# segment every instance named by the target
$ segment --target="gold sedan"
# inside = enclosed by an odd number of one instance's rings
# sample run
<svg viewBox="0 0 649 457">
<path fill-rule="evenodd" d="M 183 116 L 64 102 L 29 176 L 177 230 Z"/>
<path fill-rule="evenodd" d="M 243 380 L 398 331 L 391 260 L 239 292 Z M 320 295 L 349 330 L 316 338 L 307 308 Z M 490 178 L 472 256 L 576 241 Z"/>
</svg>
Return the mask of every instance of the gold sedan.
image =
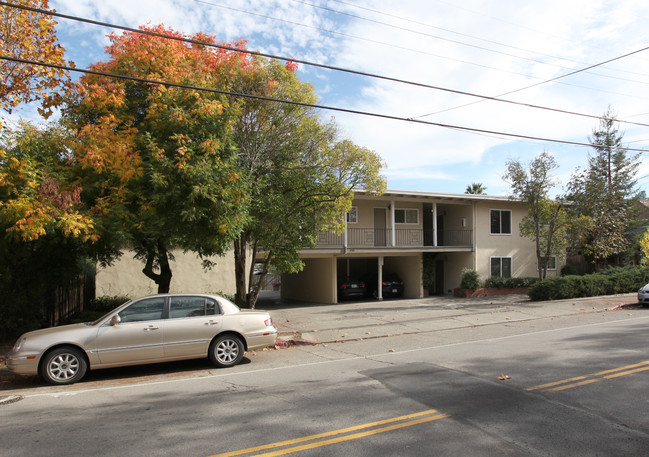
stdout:
<svg viewBox="0 0 649 457">
<path fill-rule="evenodd" d="M 38 330 L 26 333 L 19 338 L 7 358 L 7 367 L 15 373 L 29 375 L 39 374 L 50 384 L 69 384 L 79 381 L 89 369 L 95 369 L 208 357 L 217 367 L 230 367 L 240 362 L 246 350 L 274 345 L 277 335 L 270 316 L 266 311 L 242 310 L 223 297 L 212 295 L 184 294 L 168 294 L 145 297 L 127 302 L 94 322 L 61 326 Z"/>
</svg>

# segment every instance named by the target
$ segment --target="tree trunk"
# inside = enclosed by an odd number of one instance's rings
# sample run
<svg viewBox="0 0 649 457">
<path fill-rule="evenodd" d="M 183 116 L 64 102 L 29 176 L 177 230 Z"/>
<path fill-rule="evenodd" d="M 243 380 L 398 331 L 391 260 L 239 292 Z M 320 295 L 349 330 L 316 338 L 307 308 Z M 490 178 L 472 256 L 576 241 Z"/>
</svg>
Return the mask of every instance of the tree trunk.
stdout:
<svg viewBox="0 0 649 457">
<path fill-rule="evenodd" d="M 142 271 L 145 275 L 154 281 L 158 286 L 158 293 L 168 293 L 170 289 L 170 285 L 172 277 L 172 273 L 169 262 L 168 252 L 162 241 L 158 240 L 155 247 L 151 245 L 147 246 L 147 258 L 145 267 Z M 156 259 L 161 273 L 155 273 L 153 269 Z"/>
<path fill-rule="evenodd" d="M 263 268 L 260 276 L 258 281 L 254 285 L 252 279 L 249 285 L 248 302 L 248 306 L 250 309 L 254 309 L 261 289 L 261 286 L 264 282 L 267 275 L 272 257 L 272 252 L 268 252 L 265 259 Z M 251 267 L 251 277 L 252 275 L 252 265 Z"/>
<path fill-rule="evenodd" d="M 236 288 L 235 299 L 235 303 L 239 306 L 243 307 L 248 306 L 246 280 L 246 261 L 247 239 L 246 234 L 242 233 L 234 242 L 235 272 L 235 282 Z"/>
</svg>

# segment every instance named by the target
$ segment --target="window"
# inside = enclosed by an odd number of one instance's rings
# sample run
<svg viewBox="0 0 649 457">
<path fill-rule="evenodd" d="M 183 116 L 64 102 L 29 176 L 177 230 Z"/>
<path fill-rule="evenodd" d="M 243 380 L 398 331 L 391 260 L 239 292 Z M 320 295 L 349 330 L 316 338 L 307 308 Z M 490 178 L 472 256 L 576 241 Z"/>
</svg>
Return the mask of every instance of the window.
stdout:
<svg viewBox="0 0 649 457">
<path fill-rule="evenodd" d="M 491 267 L 490 271 L 492 276 L 499 277 L 512 277 L 512 257 L 491 257 Z"/>
<path fill-rule="evenodd" d="M 512 235 L 511 222 L 511 210 L 490 210 L 490 233 L 493 234 Z"/>
<path fill-rule="evenodd" d="M 547 270 L 556 270 L 557 268 L 557 257 L 555 256 L 549 256 L 547 259 Z M 537 258 L 537 270 L 541 270 L 540 265 Z"/>
<path fill-rule="evenodd" d="M 395 223 L 406 224 L 419 224 L 418 215 L 419 213 L 417 209 L 411 208 L 413 209 L 399 209 L 395 208 L 394 217 L 395 219 Z"/>
<path fill-rule="evenodd" d="M 121 323 L 132 322 L 138 322 L 150 320 L 157 320 L 161 319 L 165 300 L 164 298 L 153 298 L 149 299 L 145 299 L 132 304 L 118 313 Z"/>
<path fill-rule="evenodd" d="M 214 300 L 201 297 L 171 297 L 169 308 L 169 318 L 181 318 L 211 315 L 215 314 L 215 304 Z"/>
<path fill-rule="evenodd" d="M 346 214 L 346 222 L 354 224 L 358 222 L 358 216 L 357 207 L 352 207 L 350 211 Z"/>
</svg>

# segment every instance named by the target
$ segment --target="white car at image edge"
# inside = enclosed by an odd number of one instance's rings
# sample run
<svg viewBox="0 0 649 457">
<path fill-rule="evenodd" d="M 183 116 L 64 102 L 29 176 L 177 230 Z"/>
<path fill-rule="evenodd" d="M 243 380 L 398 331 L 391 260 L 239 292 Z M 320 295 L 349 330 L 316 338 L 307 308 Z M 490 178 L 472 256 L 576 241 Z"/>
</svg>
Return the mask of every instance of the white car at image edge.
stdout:
<svg viewBox="0 0 649 457">
<path fill-rule="evenodd" d="M 638 302 L 642 304 L 649 304 L 649 284 L 646 284 L 646 285 L 639 289 L 638 292 Z"/>
</svg>

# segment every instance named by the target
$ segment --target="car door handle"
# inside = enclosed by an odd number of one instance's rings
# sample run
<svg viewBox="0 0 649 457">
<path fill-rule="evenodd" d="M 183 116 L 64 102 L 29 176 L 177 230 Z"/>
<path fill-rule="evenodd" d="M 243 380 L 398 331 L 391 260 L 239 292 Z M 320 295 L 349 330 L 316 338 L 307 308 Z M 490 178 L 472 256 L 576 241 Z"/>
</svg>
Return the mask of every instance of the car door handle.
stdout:
<svg viewBox="0 0 649 457">
<path fill-rule="evenodd" d="M 210 322 L 205 322 L 205 325 L 210 326 L 217 325 L 220 323 L 217 321 L 208 321 Z"/>
<path fill-rule="evenodd" d="M 159 329 L 159 327 L 151 326 L 148 327 L 143 329 L 143 330 L 147 332 L 150 331 Z"/>
</svg>

